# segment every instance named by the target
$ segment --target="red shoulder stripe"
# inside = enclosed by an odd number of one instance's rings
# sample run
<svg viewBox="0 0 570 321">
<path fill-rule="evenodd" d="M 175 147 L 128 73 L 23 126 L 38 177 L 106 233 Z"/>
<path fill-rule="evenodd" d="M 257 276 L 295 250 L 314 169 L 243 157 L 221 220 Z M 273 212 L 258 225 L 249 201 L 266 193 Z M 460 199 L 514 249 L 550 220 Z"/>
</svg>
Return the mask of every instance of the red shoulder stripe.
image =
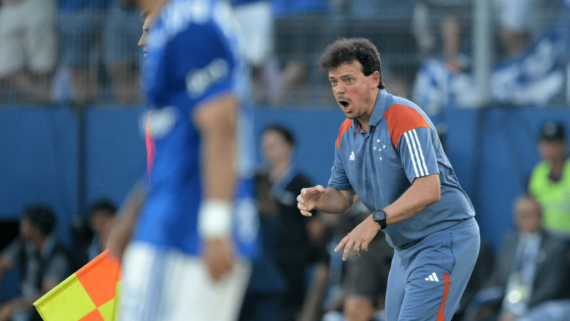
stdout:
<svg viewBox="0 0 570 321">
<path fill-rule="evenodd" d="M 389 107 L 387 111 L 383 115 L 387 122 L 389 133 L 393 144 L 397 149 L 397 145 L 402 135 L 410 130 L 421 127 L 430 127 L 429 125 L 420 113 L 413 108 L 409 106 L 398 104 L 396 104 Z"/>
<path fill-rule="evenodd" d="M 339 147 L 342 137 L 346 130 L 352 126 L 352 120 L 350 119 L 346 119 L 342 124 L 340 128 L 338 137 L 336 141 L 336 148 L 339 149 Z"/>
</svg>

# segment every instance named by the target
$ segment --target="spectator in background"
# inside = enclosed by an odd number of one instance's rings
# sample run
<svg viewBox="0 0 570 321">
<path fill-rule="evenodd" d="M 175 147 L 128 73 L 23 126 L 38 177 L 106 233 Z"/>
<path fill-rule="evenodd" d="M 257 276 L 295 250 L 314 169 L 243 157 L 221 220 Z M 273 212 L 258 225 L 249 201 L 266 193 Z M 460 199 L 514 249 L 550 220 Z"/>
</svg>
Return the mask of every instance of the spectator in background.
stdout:
<svg viewBox="0 0 570 321">
<path fill-rule="evenodd" d="M 279 89 L 274 102 L 278 105 L 289 103 L 307 103 L 311 90 L 306 88 L 309 80 L 309 68 L 317 59 L 321 43 L 321 37 L 324 30 L 328 5 L 328 0 L 272 0 L 275 18 L 275 47 L 276 55 L 283 70 L 281 76 Z"/>
<path fill-rule="evenodd" d="M 567 297 L 568 293 L 568 270 L 567 254 L 568 248 L 565 242 L 546 230 L 542 228 L 540 221 L 542 216 L 540 205 L 529 196 L 521 196 L 515 201 L 514 216 L 517 231 L 507 236 L 504 241 L 493 272 L 483 290 L 478 293 L 474 301 L 474 307 L 484 304 L 476 314 L 474 309 L 466 316 L 466 320 L 486 320 L 513 321 L 526 313 L 528 309 L 550 300 L 555 300 Z"/>
<path fill-rule="evenodd" d="M 1 7 L 0 12 L 0 96 L 1 99 L 3 89 L 13 86 L 17 89 L 24 100 L 43 102 L 49 101 L 50 93 L 50 86 L 56 62 L 56 39 L 54 27 L 55 10 L 53 0 L 0 0 Z"/>
<path fill-rule="evenodd" d="M 517 55 L 529 46 L 529 44 L 544 33 L 554 22 L 558 4 L 556 0 L 495 0 L 496 9 L 500 31 L 498 36 L 503 49 L 507 57 L 512 57 Z"/>
<path fill-rule="evenodd" d="M 110 0 L 58 0 L 59 14 L 60 52 L 61 63 L 69 68 L 73 85 L 74 101 L 80 107 L 95 101 L 98 95 L 99 87 L 98 66 L 101 59 L 101 37 L 103 29 L 104 18 L 104 14 Z"/>
<path fill-rule="evenodd" d="M 105 60 L 113 91 L 116 99 L 119 103 L 133 104 L 139 102 L 140 98 L 139 87 L 140 52 L 136 45 L 143 24 L 139 15 L 140 11 L 135 0 L 113 0 L 106 17 L 105 36 Z"/>
<path fill-rule="evenodd" d="M 88 256 L 90 262 L 92 260 L 107 248 L 108 239 L 113 227 L 114 218 L 117 210 L 114 204 L 107 200 L 101 200 L 92 205 L 90 212 L 90 226 L 94 233 L 92 241 L 88 249 Z"/>
<path fill-rule="evenodd" d="M 56 225 L 56 218 L 49 208 L 40 206 L 29 208 L 24 214 L 20 226 L 20 236 L 8 245 L 0 257 L 0 280 L 6 271 L 17 265 L 21 268 L 21 297 L 12 300 L 0 306 L 0 321 L 42 321 L 40 317 L 31 304 L 68 277 L 70 273 L 68 259 L 63 248 L 52 234 Z"/>
<path fill-rule="evenodd" d="M 273 125 L 265 129 L 262 136 L 262 144 L 263 156 L 269 167 L 267 172 L 259 172 L 256 178 L 263 252 L 255 261 L 250 284 L 244 302 L 240 318 L 241 321 L 250 321 L 254 320 L 265 321 L 277 320 L 281 321 L 312 320 L 318 315 L 327 282 L 328 268 L 328 254 L 325 249 L 323 233 L 324 225 L 316 218 L 308 218 L 300 216 L 296 203 L 296 193 L 310 182 L 300 173 L 292 165 L 292 158 L 295 146 L 295 141 L 290 131 L 278 125 Z M 312 264 L 316 264 L 311 284 L 307 287 L 305 282 L 308 269 Z"/>
<path fill-rule="evenodd" d="M 470 73 L 471 67 L 470 51 L 472 20 L 472 0 L 417 0 L 414 9 L 413 29 L 423 62 L 416 76 L 412 98 L 431 116 L 435 116 L 448 106 L 461 107 L 475 107 L 479 96 L 473 77 Z"/>
<path fill-rule="evenodd" d="M 422 59 L 438 57 L 443 57 L 450 69 L 457 71 L 463 70 L 465 67 L 461 53 L 469 50 L 471 38 L 472 18 L 472 9 L 473 5 L 472 0 L 415 0 L 412 25 L 416 40 Z"/>
<path fill-rule="evenodd" d="M 273 52 L 273 19 L 272 6 L 270 0 L 232 0 L 233 7 L 235 16 L 241 28 L 242 37 L 247 43 L 244 49 L 244 56 L 251 74 L 251 79 L 253 99 L 254 103 L 267 103 L 272 94 L 275 90 L 275 77 L 270 77 L 272 65 L 268 65 L 270 56 Z"/>
<path fill-rule="evenodd" d="M 529 193 L 541 204 L 543 211 L 542 223 L 545 228 L 563 234 L 566 238 L 570 238 L 570 162 L 567 158 L 567 142 L 565 138 L 565 131 L 563 125 L 555 122 L 546 122 L 541 129 L 539 148 L 543 161 L 536 166 L 531 175 L 529 185 Z"/>
</svg>

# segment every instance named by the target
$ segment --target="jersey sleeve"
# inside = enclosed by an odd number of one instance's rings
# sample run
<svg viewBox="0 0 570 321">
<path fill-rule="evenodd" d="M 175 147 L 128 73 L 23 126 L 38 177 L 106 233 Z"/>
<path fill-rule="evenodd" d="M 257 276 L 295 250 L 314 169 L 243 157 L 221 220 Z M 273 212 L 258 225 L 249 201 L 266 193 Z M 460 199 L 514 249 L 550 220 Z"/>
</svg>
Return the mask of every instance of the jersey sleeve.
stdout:
<svg viewBox="0 0 570 321">
<path fill-rule="evenodd" d="M 212 21 L 204 24 L 191 23 L 183 30 L 167 40 L 158 38 L 167 36 L 158 31 L 150 36 L 149 43 L 149 53 L 146 66 L 144 82 L 146 93 L 150 104 L 157 108 L 169 105 L 181 105 L 193 107 L 197 106 L 221 93 L 234 90 L 233 75 L 235 64 L 233 52 L 228 41 Z"/>
<path fill-rule="evenodd" d="M 406 175 L 411 183 L 416 178 L 435 174 L 439 174 L 439 170 L 431 134 L 431 128 L 421 127 L 404 132 L 400 139 L 397 147 Z"/>
<path fill-rule="evenodd" d="M 335 148 L 335 158 L 333 166 L 331 170 L 331 176 L 328 183 L 328 187 L 333 187 L 339 190 L 351 190 L 353 189 L 349 181 L 346 173 L 344 167 L 342 160 L 340 156 L 339 150 Z"/>
</svg>

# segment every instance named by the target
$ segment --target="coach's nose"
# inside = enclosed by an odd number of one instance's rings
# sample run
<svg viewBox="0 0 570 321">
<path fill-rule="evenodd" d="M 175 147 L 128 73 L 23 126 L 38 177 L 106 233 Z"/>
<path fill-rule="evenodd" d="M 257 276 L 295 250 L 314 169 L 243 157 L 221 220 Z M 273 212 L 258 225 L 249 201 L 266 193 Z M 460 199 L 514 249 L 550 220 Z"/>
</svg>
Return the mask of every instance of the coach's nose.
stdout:
<svg viewBox="0 0 570 321">
<path fill-rule="evenodd" d="M 337 95 L 340 94 L 344 94 L 345 90 L 345 87 L 342 81 L 340 81 L 336 84 L 335 88 L 335 92 Z"/>
</svg>

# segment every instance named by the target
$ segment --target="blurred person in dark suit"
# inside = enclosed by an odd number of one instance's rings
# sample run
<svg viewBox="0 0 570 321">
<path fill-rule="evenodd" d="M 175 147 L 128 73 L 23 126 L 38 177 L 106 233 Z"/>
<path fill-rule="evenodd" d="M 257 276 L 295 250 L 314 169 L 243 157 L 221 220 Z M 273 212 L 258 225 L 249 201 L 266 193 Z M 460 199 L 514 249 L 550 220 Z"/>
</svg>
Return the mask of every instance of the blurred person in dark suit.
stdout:
<svg viewBox="0 0 570 321">
<path fill-rule="evenodd" d="M 52 233 L 56 225 L 56 218 L 49 208 L 37 206 L 29 209 L 24 213 L 20 227 L 20 236 L 8 245 L 0 257 L 0 279 L 9 270 L 17 265 L 21 270 L 21 297 L 16 298 L 0 306 L 0 321 L 42 321 L 41 317 L 33 308 L 32 303 L 38 299 L 68 277 L 71 273 L 68 258 L 63 248 Z"/>
<path fill-rule="evenodd" d="M 543 228 L 540 222 L 542 217 L 540 205 L 529 196 L 520 196 L 515 203 L 514 219 L 518 230 L 506 236 L 497 260 L 493 273 L 481 291 L 476 296 L 466 320 L 485 320 L 514 321 L 530 309 L 544 302 L 564 298 L 568 293 L 568 277 L 567 244 L 562 240 Z"/>
</svg>

